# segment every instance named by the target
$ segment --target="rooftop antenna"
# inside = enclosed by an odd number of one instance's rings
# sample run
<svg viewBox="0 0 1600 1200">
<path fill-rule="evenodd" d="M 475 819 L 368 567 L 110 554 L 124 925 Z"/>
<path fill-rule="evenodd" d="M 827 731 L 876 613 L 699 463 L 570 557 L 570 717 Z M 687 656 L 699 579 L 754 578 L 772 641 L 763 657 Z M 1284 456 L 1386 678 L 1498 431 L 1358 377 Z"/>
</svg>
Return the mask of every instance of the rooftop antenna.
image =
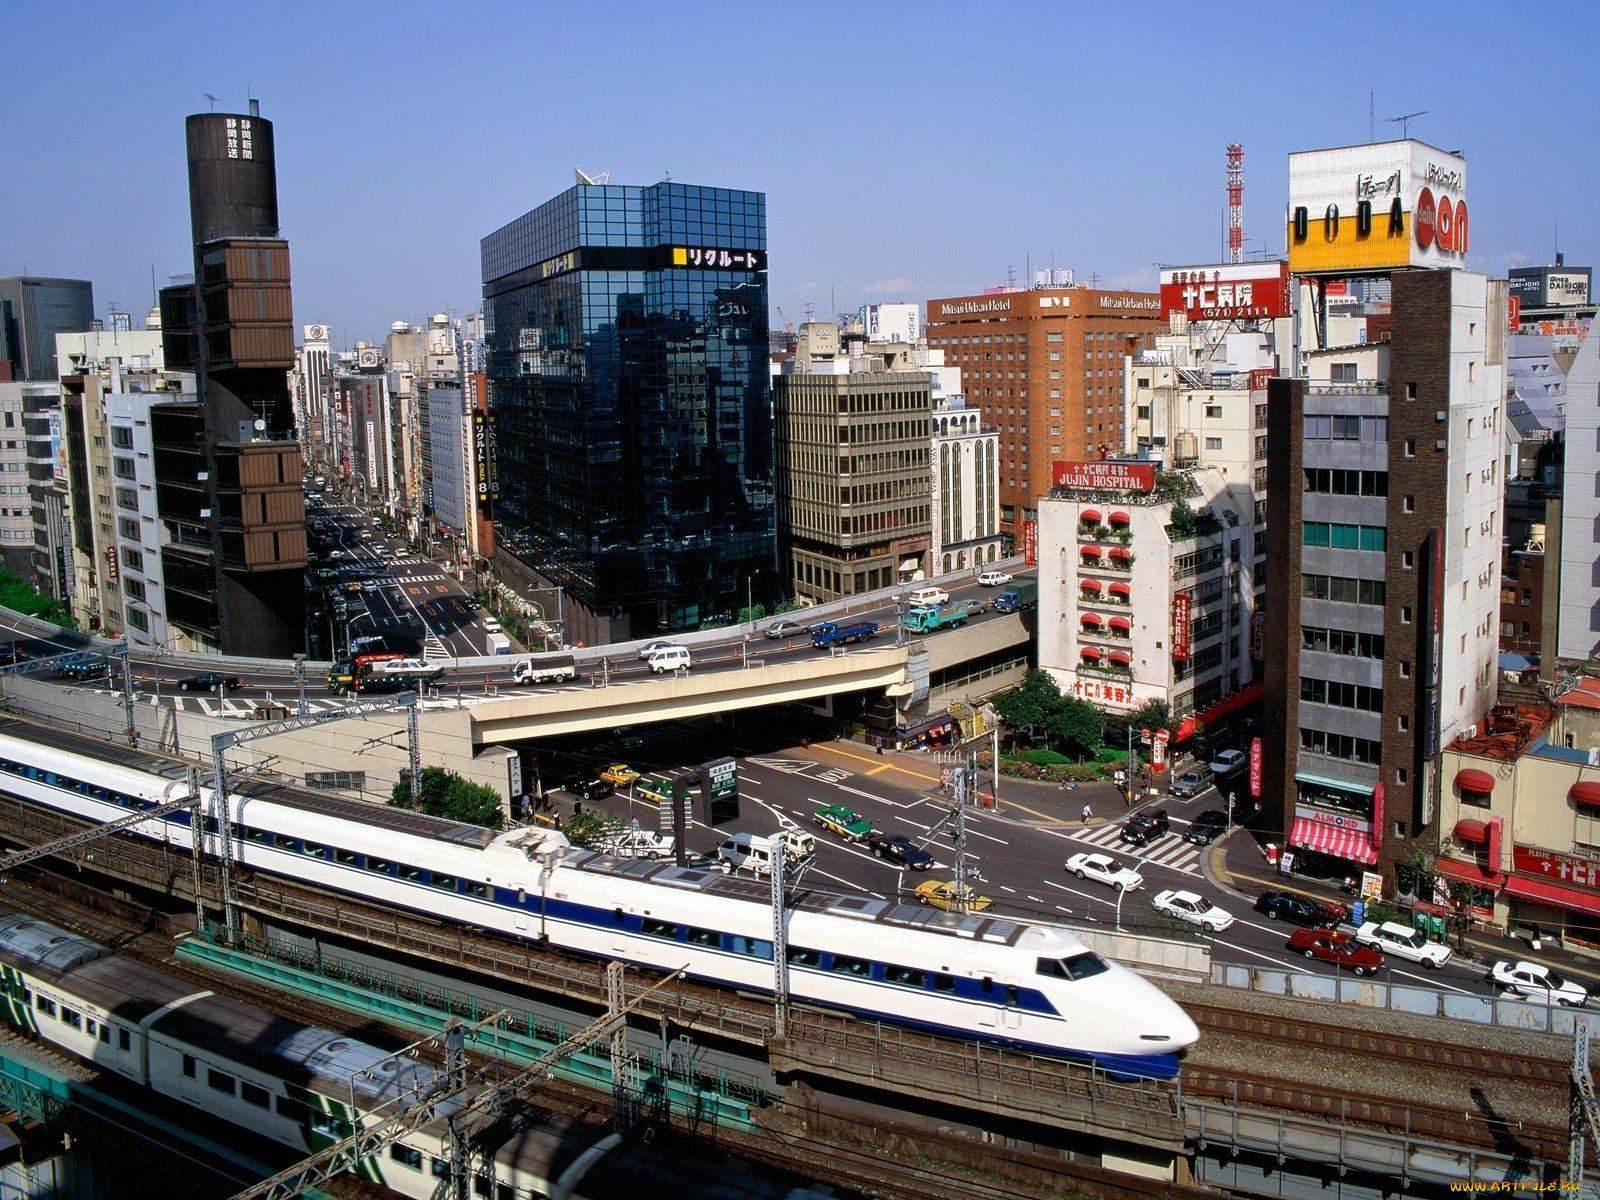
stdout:
<svg viewBox="0 0 1600 1200">
<path fill-rule="evenodd" d="M 210 111 L 215 112 L 215 105 L 218 101 L 219 98 L 209 93 L 204 93 L 210 105 Z"/>
<path fill-rule="evenodd" d="M 1414 119 L 1427 114 L 1429 110 L 1420 110 L 1388 119 L 1389 123 L 1397 123 L 1401 125 L 1401 133 L 1403 139 L 1408 137 L 1409 123 Z"/>
<path fill-rule="evenodd" d="M 611 180 L 611 174 L 609 170 L 597 172 L 592 175 L 575 166 L 574 171 L 577 184 L 585 186 L 601 186 L 609 184 Z"/>
</svg>

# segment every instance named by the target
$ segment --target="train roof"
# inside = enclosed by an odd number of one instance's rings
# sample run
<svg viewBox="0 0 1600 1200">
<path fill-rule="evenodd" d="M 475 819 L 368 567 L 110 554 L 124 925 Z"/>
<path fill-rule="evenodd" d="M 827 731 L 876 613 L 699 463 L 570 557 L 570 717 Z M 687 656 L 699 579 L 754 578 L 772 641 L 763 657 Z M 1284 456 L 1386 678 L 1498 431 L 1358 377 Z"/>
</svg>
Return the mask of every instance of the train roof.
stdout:
<svg viewBox="0 0 1600 1200">
<path fill-rule="evenodd" d="M 0 916 L 0 954 L 15 963 L 57 975 L 111 953 L 108 948 L 92 940 L 23 913 L 10 913 Z"/>
</svg>

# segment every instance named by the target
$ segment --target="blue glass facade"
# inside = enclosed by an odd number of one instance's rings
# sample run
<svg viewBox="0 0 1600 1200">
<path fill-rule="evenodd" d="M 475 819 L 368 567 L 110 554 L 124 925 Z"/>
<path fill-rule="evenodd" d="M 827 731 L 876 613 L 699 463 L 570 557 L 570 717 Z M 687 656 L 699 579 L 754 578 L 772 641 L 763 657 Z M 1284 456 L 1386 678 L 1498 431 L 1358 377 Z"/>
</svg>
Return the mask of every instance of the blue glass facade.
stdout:
<svg viewBox="0 0 1600 1200">
<path fill-rule="evenodd" d="M 577 185 L 481 241 L 496 471 L 494 509 L 497 547 L 549 581 L 565 587 L 571 600 L 612 623 L 612 637 L 681 630 L 744 608 L 747 594 L 769 605 L 778 592 L 768 371 L 765 203 L 761 193 L 662 182 L 653 186 Z"/>
</svg>

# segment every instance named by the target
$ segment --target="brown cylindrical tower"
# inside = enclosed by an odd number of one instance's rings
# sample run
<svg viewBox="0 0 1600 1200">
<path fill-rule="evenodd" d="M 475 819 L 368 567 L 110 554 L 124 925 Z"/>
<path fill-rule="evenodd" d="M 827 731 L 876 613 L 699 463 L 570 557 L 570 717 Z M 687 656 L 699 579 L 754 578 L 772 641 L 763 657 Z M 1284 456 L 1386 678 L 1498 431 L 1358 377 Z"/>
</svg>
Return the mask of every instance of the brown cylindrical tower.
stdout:
<svg viewBox="0 0 1600 1200">
<path fill-rule="evenodd" d="M 185 122 L 193 236 L 196 246 L 223 238 L 276 238 L 279 232 L 273 128 L 271 122 L 254 115 L 211 113 L 190 115 Z"/>
</svg>

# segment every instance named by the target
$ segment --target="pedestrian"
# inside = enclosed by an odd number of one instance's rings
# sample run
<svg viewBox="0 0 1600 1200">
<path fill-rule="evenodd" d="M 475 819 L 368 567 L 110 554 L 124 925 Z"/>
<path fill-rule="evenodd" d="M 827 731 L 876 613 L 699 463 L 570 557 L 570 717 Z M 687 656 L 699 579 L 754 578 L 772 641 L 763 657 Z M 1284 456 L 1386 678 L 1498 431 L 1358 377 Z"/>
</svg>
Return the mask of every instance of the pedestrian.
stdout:
<svg viewBox="0 0 1600 1200">
<path fill-rule="evenodd" d="M 641 823 L 639 818 L 635 816 L 630 820 L 630 830 L 636 833 L 641 830 Z"/>
<path fill-rule="evenodd" d="M 1081 819 L 1084 824 L 1088 824 L 1092 817 L 1092 810 L 1090 804 L 1086 802 L 1083 806 L 1081 813 Z"/>
<path fill-rule="evenodd" d="M 520 809 L 521 819 L 524 824 L 528 823 L 531 819 L 532 807 L 532 802 L 529 794 L 523 793 L 520 798 Z"/>
<path fill-rule="evenodd" d="M 1531 950 L 1538 953 L 1542 947 L 1542 932 L 1538 924 L 1534 923 L 1532 927 L 1529 941 Z"/>
<path fill-rule="evenodd" d="M 884 751 L 884 738 L 880 735 L 875 735 L 874 741 L 877 755 L 881 756 Z"/>
</svg>

